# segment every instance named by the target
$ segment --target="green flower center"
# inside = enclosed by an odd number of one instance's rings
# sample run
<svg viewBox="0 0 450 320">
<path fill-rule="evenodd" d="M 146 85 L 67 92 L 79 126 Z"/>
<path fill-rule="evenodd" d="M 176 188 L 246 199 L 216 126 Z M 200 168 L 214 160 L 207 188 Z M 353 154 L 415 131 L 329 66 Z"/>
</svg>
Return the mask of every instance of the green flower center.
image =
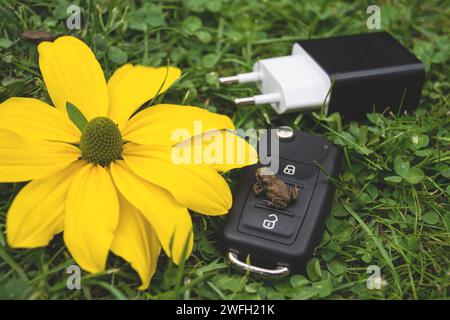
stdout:
<svg viewBox="0 0 450 320">
<path fill-rule="evenodd" d="M 107 166 L 113 161 L 121 158 L 122 152 L 122 136 L 116 124 L 108 118 L 104 117 L 96 117 L 84 126 L 80 141 L 80 147 L 82 155 L 82 158 L 92 163 L 103 166 Z"/>
</svg>

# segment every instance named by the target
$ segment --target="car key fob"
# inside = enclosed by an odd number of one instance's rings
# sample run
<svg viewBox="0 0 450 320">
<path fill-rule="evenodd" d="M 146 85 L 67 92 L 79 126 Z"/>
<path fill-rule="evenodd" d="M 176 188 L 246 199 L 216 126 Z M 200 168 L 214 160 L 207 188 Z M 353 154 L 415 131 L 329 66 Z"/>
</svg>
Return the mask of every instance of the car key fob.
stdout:
<svg viewBox="0 0 450 320">
<path fill-rule="evenodd" d="M 338 175 L 340 163 L 340 150 L 326 139 L 299 131 L 295 132 L 287 126 L 282 131 L 278 130 L 279 144 L 278 150 L 270 150 L 272 159 L 276 156 L 279 162 L 278 172 L 267 175 L 261 175 L 261 171 L 268 168 L 259 163 L 247 168 L 234 194 L 233 205 L 228 215 L 221 237 L 221 247 L 233 264 L 256 273 L 275 275 L 290 273 L 303 273 L 307 262 L 311 257 L 322 236 L 326 219 L 330 212 L 334 193 L 334 187 L 329 178 Z M 268 139 L 266 135 L 260 139 Z"/>
</svg>

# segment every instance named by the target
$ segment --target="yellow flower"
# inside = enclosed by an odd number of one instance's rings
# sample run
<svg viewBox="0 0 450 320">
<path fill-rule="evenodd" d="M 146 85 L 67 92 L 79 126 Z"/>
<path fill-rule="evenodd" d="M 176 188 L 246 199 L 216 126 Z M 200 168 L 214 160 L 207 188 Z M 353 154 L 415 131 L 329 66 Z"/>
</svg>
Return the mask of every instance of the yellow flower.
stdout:
<svg viewBox="0 0 450 320">
<path fill-rule="evenodd" d="M 141 277 L 141 289 L 147 288 L 154 273 L 161 247 L 175 263 L 180 263 L 184 247 L 191 253 L 193 240 L 191 219 L 187 209 L 208 215 L 225 214 L 232 204 L 231 193 L 226 182 L 218 172 L 256 162 L 255 150 L 246 144 L 247 162 L 233 165 L 181 164 L 176 166 L 171 159 L 172 144 L 171 134 L 175 129 L 183 128 L 194 135 L 194 122 L 201 121 L 203 132 L 213 129 L 235 129 L 229 117 L 212 113 L 200 108 L 165 104 L 155 105 L 133 115 L 142 104 L 168 89 L 180 75 L 180 70 L 172 67 L 156 68 L 127 64 L 119 68 L 106 83 L 101 67 L 89 47 L 74 37 L 64 36 L 53 42 L 44 42 L 39 45 L 39 65 L 50 97 L 55 107 L 35 99 L 13 97 L 0 104 L 0 182 L 32 181 L 21 190 L 14 200 L 7 215 L 6 229 L 9 246 L 20 248 L 33 248 L 47 245 L 55 234 L 63 232 L 65 244 L 78 265 L 90 273 L 104 271 L 109 250 L 128 261 Z M 81 132 L 69 118 L 66 108 L 68 102 L 77 107 L 88 121 Z M 224 153 L 228 152 L 229 146 L 224 145 Z M 222 131 L 224 136 L 230 133 Z"/>
</svg>

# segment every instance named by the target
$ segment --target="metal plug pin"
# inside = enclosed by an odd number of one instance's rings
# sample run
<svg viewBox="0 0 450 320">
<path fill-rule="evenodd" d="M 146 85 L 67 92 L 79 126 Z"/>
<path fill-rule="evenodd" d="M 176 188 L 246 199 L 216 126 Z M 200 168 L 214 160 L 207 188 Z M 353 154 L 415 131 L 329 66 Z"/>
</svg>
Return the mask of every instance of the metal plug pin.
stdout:
<svg viewBox="0 0 450 320">
<path fill-rule="evenodd" d="M 266 104 L 279 103 L 280 101 L 280 95 L 277 93 L 267 93 L 269 94 L 256 95 L 251 97 L 237 98 L 234 101 L 235 104 L 239 106 L 250 105 L 257 105 Z"/>
<path fill-rule="evenodd" d="M 219 82 L 222 84 L 244 83 L 260 81 L 261 79 L 260 73 L 255 71 L 255 72 L 244 73 L 235 75 L 234 76 L 222 77 L 219 78 Z"/>
</svg>

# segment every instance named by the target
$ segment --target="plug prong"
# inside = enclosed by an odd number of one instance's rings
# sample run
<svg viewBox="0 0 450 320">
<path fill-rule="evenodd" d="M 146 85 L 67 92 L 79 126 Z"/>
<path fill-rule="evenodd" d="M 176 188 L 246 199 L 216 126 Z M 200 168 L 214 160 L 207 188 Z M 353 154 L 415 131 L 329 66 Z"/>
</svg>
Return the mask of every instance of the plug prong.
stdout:
<svg viewBox="0 0 450 320">
<path fill-rule="evenodd" d="M 236 74 L 235 76 L 221 77 L 219 78 L 219 82 L 222 84 L 228 85 L 229 84 L 239 83 L 239 78 Z"/>
<path fill-rule="evenodd" d="M 255 103 L 255 97 L 247 97 L 243 98 L 236 98 L 234 101 L 234 102 L 237 106 L 254 105 Z"/>
<path fill-rule="evenodd" d="M 255 82 L 260 80 L 260 73 L 256 71 L 253 72 L 238 74 L 234 76 L 224 77 L 220 77 L 218 81 L 222 84 L 245 83 L 251 82 Z"/>
<path fill-rule="evenodd" d="M 237 106 L 252 105 L 268 104 L 275 103 L 279 103 L 280 101 L 280 97 L 279 93 L 269 93 L 267 94 L 257 95 L 250 97 L 241 98 L 237 98 L 233 101 Z"/>
</svg>

